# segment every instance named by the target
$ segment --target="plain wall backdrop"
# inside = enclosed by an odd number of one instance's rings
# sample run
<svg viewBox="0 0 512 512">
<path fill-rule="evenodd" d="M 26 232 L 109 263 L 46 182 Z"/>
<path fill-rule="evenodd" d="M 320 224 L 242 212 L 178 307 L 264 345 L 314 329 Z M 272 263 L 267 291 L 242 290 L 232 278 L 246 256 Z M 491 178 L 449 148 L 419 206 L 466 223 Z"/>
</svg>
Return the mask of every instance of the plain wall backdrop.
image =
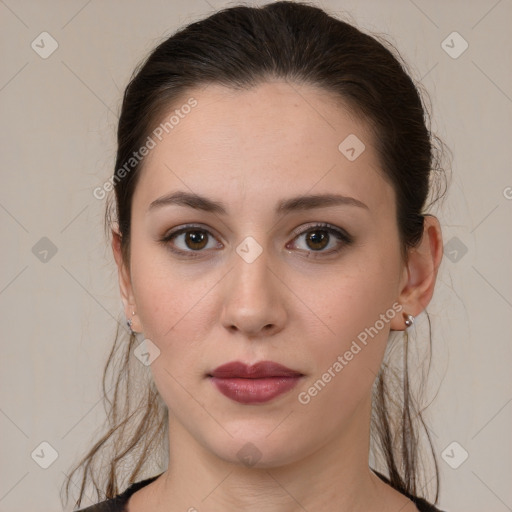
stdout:
<svg viewBox="0 0 512 512">
<path fill-rule="evenodd" d="M 0 302 L 2 341 L 0 410 L 0 512 L 54 512 L 62 509 L 59 494 L 66 470 L 88 449 L 104 421 L 100 383 L 105 360 L 113 342 L 116 322 L 124 320 L 113 257 L 102 232 L 105 203 L 92 194 L 114 171 L 116 123 L 124 88 L 135 66 L 160 41 L 181 26 L 234 3 L 217 0 L 73 1 L 0 0 L 0 52 L 1 166 L 0 209 L 2 260 L 0 271 Z M 511 283 L 512 139 L 511 0 L 428 1 L 424 0 L 333 0 L 314 3 L 355 23 L 361 30 L 386 34 L 407 61 L 415 79 L 421 81 L 432 99 L 433 128 L 453 151 L 451 188 L 438 212 L 446 245 L 436 291 L 428 310 L 433 323 L 434 366 L 431 375 L 433 401 L 428 416 L 441 471 L 441 509 L 467 512 L 512 510 L 511 369 L 512 288 Z M 410 343 L 427 343 L 422 328 L 426 316 L 418 316 L 418 334 Z"/>
</svg>

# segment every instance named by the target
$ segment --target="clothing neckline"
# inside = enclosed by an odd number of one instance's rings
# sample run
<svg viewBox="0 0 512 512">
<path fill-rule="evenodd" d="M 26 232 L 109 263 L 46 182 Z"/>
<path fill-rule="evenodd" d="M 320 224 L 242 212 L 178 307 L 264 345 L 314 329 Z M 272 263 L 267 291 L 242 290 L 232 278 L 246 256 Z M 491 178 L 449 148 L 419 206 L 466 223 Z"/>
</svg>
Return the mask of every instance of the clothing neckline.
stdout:
<svg viewBox="0 0 512 512">
<path fill-rule="evenodd" d="M 126 506 L 130 497 L 140 489 L 148 485 L 161 476 L 165 472 L 163 472 L 155 476 L 150 477 L 141 481 L 133 483 L 122 493 L 117 495 L 117 496 L 111 500 L 117 505 L 122 507 L 122 512 L 126 512 Z M 417 507 L 420 512 L 442 512 L 423 498 L 415 496 L 406 492 L 399 491 L 412 501 Z M 370 470 L 376 474 L 379 478 L 389 485 L 390 485 L 390 480 L 385 476 L 379 472 L 373 469 Z"/>
</svg>

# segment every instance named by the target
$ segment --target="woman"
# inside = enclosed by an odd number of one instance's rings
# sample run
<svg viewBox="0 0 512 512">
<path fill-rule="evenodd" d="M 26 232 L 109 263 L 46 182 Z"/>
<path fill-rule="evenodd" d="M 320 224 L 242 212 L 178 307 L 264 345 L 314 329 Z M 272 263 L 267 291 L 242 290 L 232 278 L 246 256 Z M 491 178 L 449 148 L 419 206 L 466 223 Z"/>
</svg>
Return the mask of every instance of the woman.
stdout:
<svg viewBox="0 0 512 512">
<path fill-rule="evenodd" d="M 413 408 L 407 372 L 407 331 L 431 300 L 442 255 L 442 238 L 439 220 L 426 212 L 433 172 L 439 170 L 435 143 L 439 142 L 424 123 L 427 116 L 417 89 L 398 58 L 374 38 L 312 6 L 294 2 L 276 2 L 257 8 L 234 6 L 188 26 L 159 45 L 137 71 L 125 92 L 119 124 L 116 170 L 110 181 L 115 188 L 115 220 L 106 212 L 130 334 L 110 405 L 110 429 L 78 465 L 85 467 L 78 507 L 89 477 L 103 502 L 83 510 L 136 512 L 182 510 L 310 511 L 323 509 L 345 511 L 437 511 L 425 498 L 427 477 L 422 480 L 419 469 L 427 460 L 417 445 L 422 413 Z M 405 361 L 394 385 L 387 356 L 396 331 Z M 100 482 L 92 464 L 111 442 L 113 447 Z M 156 465 L 157 469 L 148 469 L 154 452 L 169 459 Z M 383 464 L 382 472 L 370 467 L 369 456 Z M 129 488 L 118 483 L 123 474 L 128 475 Z M 150 378 L 139 380 L 133 376 L 137 371 Z M 105 371 L 113 363 L 115 345 Z M 154 476 L 141 480 L 142 470 Z"/>
</svg>

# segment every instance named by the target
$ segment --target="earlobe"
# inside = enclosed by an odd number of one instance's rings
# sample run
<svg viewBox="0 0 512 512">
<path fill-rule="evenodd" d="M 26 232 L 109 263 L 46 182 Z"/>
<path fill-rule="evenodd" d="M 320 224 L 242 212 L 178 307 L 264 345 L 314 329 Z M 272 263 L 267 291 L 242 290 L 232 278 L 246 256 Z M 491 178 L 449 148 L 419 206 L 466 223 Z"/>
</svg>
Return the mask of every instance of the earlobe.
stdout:
<svg viewBox="0 0 512 512">
<path fill-rule="evenodd" d="M 407 315 L 418 316 L 428 305 L 433 295 L 438 271 L 442 258 L 443 251 L 442 236 L 439 220 L 434 215 L 425 215 L 423 236 L 419 244 L 415 247 L 409 249 L 407 266 L 404 270 L 405 275 L 404 284 L 401 289 L 398 301 L 403 307 L 403 315 L 395 318 L 391 325 L 392 330 L 404 330 L 407 326 L 405 321 Z"/>
</svg>

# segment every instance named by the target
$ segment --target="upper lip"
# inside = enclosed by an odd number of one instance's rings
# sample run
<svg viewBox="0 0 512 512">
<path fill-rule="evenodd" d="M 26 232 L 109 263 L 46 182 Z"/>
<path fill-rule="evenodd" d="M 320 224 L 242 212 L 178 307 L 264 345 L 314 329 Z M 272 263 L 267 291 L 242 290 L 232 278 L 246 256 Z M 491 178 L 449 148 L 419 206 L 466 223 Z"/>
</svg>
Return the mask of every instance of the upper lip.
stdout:
<svg viewBox="0 0 512 512">
<path fill-rule="evenodd" d="M 252 379 L 271 377 L 293 377 L 302 376 L 303 374 L 272 361 L 264 361 L 258 362 L 252 365 L 248 365 L 240 361 L 234 361 L 222 365 L 218 367 L 209 374 L 209 376 L 219 378 L 254 378 Z"/>
</svg>

